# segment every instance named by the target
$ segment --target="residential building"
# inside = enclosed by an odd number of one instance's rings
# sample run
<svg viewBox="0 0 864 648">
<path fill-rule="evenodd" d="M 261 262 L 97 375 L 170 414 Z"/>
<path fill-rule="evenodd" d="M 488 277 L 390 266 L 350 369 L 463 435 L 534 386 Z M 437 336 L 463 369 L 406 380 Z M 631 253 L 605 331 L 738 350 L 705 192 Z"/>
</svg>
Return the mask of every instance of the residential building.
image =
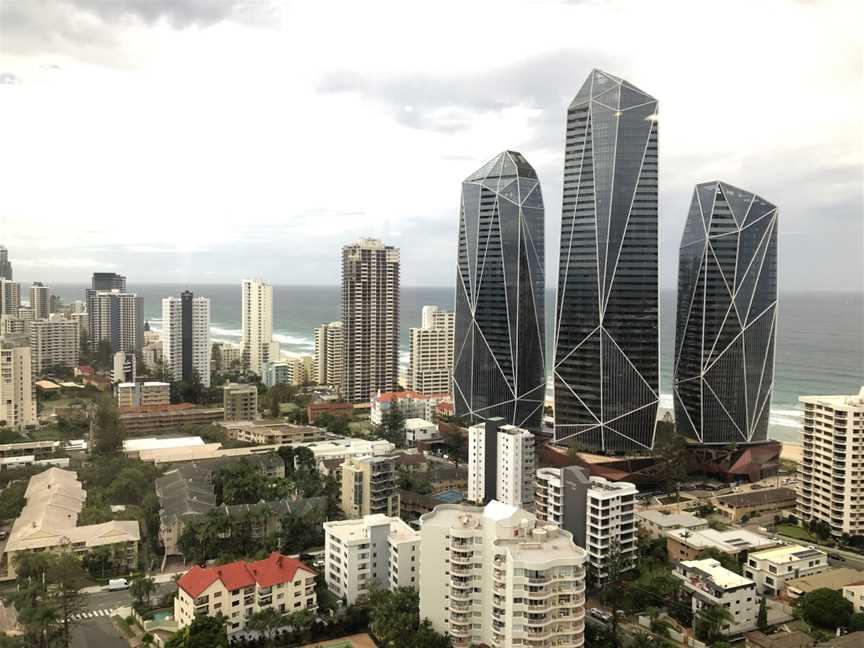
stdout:
<svg viewBox="0 0 864 648">
<path fill-rule="evenodd" d="M 174 603 L 174 617 L 178 627 L 182 629 L 192 624 L 196 616 L 215 616 L 220 614 L 226 618 L 226 629 L 229 637 L 235 638 L 243 635 L 249 619 L 255 614 L 265 609 L 271 609 L 278 614 L 285 615 L 302 610 L 316 611 L 315 571 L 298 561 L 274 551 L 267 559 L 251 562 L 240 561 L 206 569 L 195 565 L 177 581 L 177 593 Z"/>
<path fill-rule="evenodd" d="M 484 507 L 444 504 L 420 518 L 420 618 L 428 618 L 436 631 L 448 634 L 457 648 L 480 645 L 499 646 L 525 645 L 540 648 L 559 646 L 581 647 L 584 643 L 585 551 L 574 544 L 570 534 L 551 525 L 541 525 L 531 513 L 493 500 Z"/>
<path fill-rule="evenodd" d="M 731 636 L 755 629 L 761 597 L 757 596 L 755 582 L 725 568 L 715 558 L 702 560 L 682 561 L 675 566 L 674 574 L 683 581 L 683 590 L 691 596 L 693 614 L 696 619 L 704 609 L 715 607 L 725 608 L 729 612 L 731 620 L 723 624 L 720 630 L 724 635 Z"/>
<path fill-rule="evenodd" d="M 339 439 L 331 439 L 304 444 L 313 454 L 319 466 L 324 460 L 359 458 L 367 456 L 383 457 L 391 455 L 395 449 L 394 444 L 383 439 L 376 439 L 372 440 L 348 437 Z"/>
<path fill-rule="evenodd" d="M 787 579 L 785 583 L 787 597 L 792 600 L 820 589 L 828 589 L 840 592 L 846 587 L 855 585 L 864 582 L 864 572 L 846 567 L 833 568 L 829 567 L 826 571 L 794 579 Z"/>
<path fill-rule="evenodd" d="M 343 357 L 343 322 L 335 321 L 328 324 L 323 324 L 314 330 L 314 377 L 317 384 L 327 385 L 339 388 L 341 384 L 343 367 L 342 363 Z"/>
<path fill-rule="evenodd" d="M 439 438 L 437 425 L 421 418 L 409 418 L 404 421 L 404 439 L 405 447 L 412 448 L 417 446 L 417 442 L 427 442 Z"/>
<path fill-rule="evenodd" d="M 780 542 L 748 530 L 736 527 L 721 531 L 706 529 L 693 531 L 683 528 L 666 532 L 667 550 L 671 562 L 697 559 L 704 550 L 713 549 L 736 558 L 743 563 L 748 553 L 752 551 L 757 551 L 777 546 Z"/>
<path fill-rule="evenodd" d="M 703 530 L 709 528 L 708 520 L 686 512 L 676 513 L 654 510 L 635 511 L 635 517 L 639 528 L 653 538 L 664 538 L 669 531 L 680 529 L 692 531 Z"/>
<path fill-rule="evenodd" d="M 0 316 L 9 316 L 18 317 L 19 309 L 21 305 L 20 298 L 20 284 L 4 278 L 0 278 Z"/>
<path fill-rule="evenodd" d="M 51 300 L 50 289 L 41 282 L 33 282 L 30 288 L 30 298 L 29 305 L 33 312 L 33 320 L 48 319 L 51 312 L 50 306 Z"/>
<path fill-rule="evenodd" d="M 568 107 L 567 114 L 559 269 L 553 360 L 555 425 L 555 441 L 593 452 L 646 451 L 653 447 L 659 399 L 658 179 L 658 101 L 622 78 L 594 69 Z"/>
<path fill-rule="evenodd" d="M 618 558 L 620 571 L 627 571 L 635 566 L 638 548 L 634 509 L 638 490 L 634 484 L 626 482 L 612 482 L 598 476 L 591 476 L 587 470 L 578 466 L 569 466 L 562 468 L 542 468 L 536 471 L 536 481 L 534 507 L 536 516 L 539 520 L 551 523 L 569 532 L 576 543 L 587 550 L 586 566 L 593 572 L 597 583 L 607 580 L 610 563 Z"/>
<path fill-rule="evenodd" d="M 696 185 L 680 245 L 676 337 L 673 385 L 676 428 L 692 441 L 705 445 L 745 444 L 766 441 L 774 376 L 774 355 L 777 309 L 777 207 L 759 196 L 723 182 L 713 181 Z"/>
<path fill-rule="evenodd" d="M 804 396 L 799 399 L 803 407 L 802 436 L 803 456 L 798 468 L 799 480 L 797 510 L 798 516 L 805 521 L 816 520 L 829 524 L 834 535 L 864 535 L 864 497 L 860 494 L 864 486 L 864 472 L 861 468 L 861 449 L 864 444 L 864 386 L 857 395 L 843 396 Z"/>
<path fill-rule="evenodd" d="M 8 249 L 4 246 L 0 245 L 0 279 L 5 279 L 11 281 L 13 278 L 13 272 L 11 263 L 8 256 Z"/>
<path fill-rule="evenodd" d="M 855 613 L 864 613 L 864 578 L 859 582 L 844 586 L 842 591 L 844 598 L 851 602 Z"/>
<path fill-rule="evenodd" d="M 170 403 L 170 384 L 165 382 L 147 381 L 148 382 L 136 383 L 127 382 L 117 384 L 116 391 L 118 408 L 135 408 L 166 405 Z"/>
<path fill-rule="evenodd" d="M 224 421 L 246 421 L 258 418 L 258 394 L 256 384 L 247 384 L 227 383 L 223 388 Z"/>
<path fill-rule="evenodd" d="M 30 332 L 31 321 L 19 318 L 17 315 L 0 315 L 0 336 L 17 335 L 22 335 L 29 336 Z"/>
<path fill-rule="evenodd" d="M 135 382 L 137 378 L 137 361 L 136 352 L 132 351 L 119 351 L 113 354 L 113 366 L 111 374 L 111 379 L 113 383 L 124 382 Z"/>
<path fill-rule="evenodd" d="M 410 357 L 406 383 L 407 389 L 424 394 L 450 393 L 452 388 L 454 357 L 454 312 L 441 310 L 435 305 L 425 305 L 422 310 L 422 326 L 409 328 L 409 345 Z"/>
<path fill-rule="evenodd" d="M 117 290 L 88 290 L 88 318 L 91 348 L 95 351 L 101 342 L 106 341 L 111 344 L 112 351 L 137 351 L 143 347 L 143 299 L 133 293 L 121 292 Z"/>
<path fill-rule="evenodd" d="M 371 398 L 370 421 L 375 425 L 381 425 L 387 413 L 393 407 L 397 407 L 404 418 L 420 418 L 429 421 L 433 421 L 437 418 L 438 406 L 444 402 L 451 403 L 451 397 L 446 393 L 429 394 L 425 395 L 411 390 L 394 392 L 379 392 Z"/>
<path fill-rule="evenodd" d="M 205 388 L 210 386 L 210 367 L 212 350 L 210 344 L 210 300 L 205 297 L 195 297 L 191 291 L 186 290 L 181 293 L 180 297 L 167 297 L 162 299 L 162 325 L 161 338 L 163 349 L 163 362 L 165 367 L 175 381 L 183 381 L 190 385 L 196 377 Z"/>
<path fill-rule="evenodd" d="M 19 431 L 38 425 L 36 402 L 32 378 L 32 369 L 31 350 L 27 337 L 20 335 L 0 336 L 0 419 L 8 429 Z"/>
<path fill-rule="evenodd" d="M 326 432 L 320 428 L 312 426 L 306 426 L 257 420 L 258 421 L 225 421 L 218 423 L 226 432 L 228 439 L 261 445 L 285 445 L 302 444 L 325 439 Z"/>
<path fill-rule="evenodd" d="M 216 407 L 197 407 L 188 403 L 179 403 L 175 404 L 161 404 L 120 408 L 119 418 L 129 436 L 175 431 L 184 426 L 207 424 L 223 419 L 225 409 Z"/>
<path fill-rule="evenodd" d="M 742 493 L 723 496 L 714 498 L 714 504 L 718 511 L 726 517 L 729 522 L 734 523 L 741 522 L 744 517 L 749 519 L 755 516 L 770 514 L 775 515 L 787 509 L 794 510 L 796 503 L 796 491 L 790 488 L 773 488 L 769 489 L 753 490 Z"/>
<path fill-rule="evenodd" d="M 159 341 L 149 343 L 144 346 L 142 350 L 142 355 L 145 367 L 149 372 L 153 372 L 157 370 L 163 361 L 161 338 Z"/>
<path fill-rule="evenodd" d="M 341 494 L 341 508 L 347 517 L 355 518 L 373 514 L 383 514 L 389 516 L 399 516 L 400 508 L 396 468 L 397 458 L 393 456 L 347 457 L 342 465 Z"/>
<path fill-rule="evenodd" d="M 25 505 L 12 527 L 2 555 L 3 580 L 12 580 L 16 579 L 15 558 L 21 552 L 48 551 L 52 552 L 71 551 L 80 556 L 101 548 L 109 548 L 113 562 L 122 571 L 130 571 L 137 568 L 138 549 L 140 541 L 140 529 L 137 521 L 112 521 L 78 527 L 77 521 L 86 500 L 86 493 L 74 472 L 54 467 L 44 471 L 30 478 L 24 495 Z"/>
<path fill-rule="evenodd" d="M 245 366 L 251 371 L 261 376 L 264 363 L 278 361 L 280 356 L 279 345 L 273 338 L 273 296 L 272 285 L 260 279 L 245 279 L 242 283 L 242 314 L 241 318 L 242 338 L 241 344 Z"/>
<path fill-rule="evenodd" d="M 455 312 L 453 395 L 456 415 L 477 423 L 491 417 L 502 418 L 505 423 L 534 432 L 540 431 L 545 397 L 545 269 L 544 208 L 540 185 L 536 172 L 519 152 L 504 151 L 463 181 L 459 226 Z"/>
<path fill-rule="evenodd" d="M 277 384 L 302 385 L 315 382 L 314 377 L 315 366 L 313 356 L 302 355 L 288 358 L 280 362 L 265 362 L 262 367 L 262 381 L 268 388 Z"/>
<path fill-rule="evenodd" d="M 827 554 L 819 550 L 794 544 L 777 547 L 763 551 L 758 551 L 749 553 L 744 569 L 744 575 L 754 580 L 759 593 L 775 596 L 781 593 L 785 588 L 787 581 L 827 571 L 829 567 Z"/>
<path fill-rule="evenodd" d="M 505 423 L 503 418 L 491 417 L 469 429 L 468 468 L 468 500 L 480 504 L 495 500 L 513 506 L 522 507 L 534 500 L 534 436 L 531 432 Z"/>
<path fill-rule="evenodd" d="M 385 589 L 395 589 L 401 587 L 417 589 L 419 582 L 419 555 L 420 535 L 398 517 L 376 514 L 357 519 L 327 522 L 323 524 L 325 536 L 325 578 L 330 591 L 349 605 L 368 595 L 370 586 L 374 583 Z"/>
<path fill-rule="evenodd" d="M 342 248 L 342 301 L 343 343 L 341 393 L 344 399 L 353 403 L 367 402 L 376 391 L 394 391 L 398 383 L 399 323 L 400 317 L 400 250 L 375 239 L 362 239 Z"/>
<path fill-rule="evenodd" d="M 312 403 L 307 406 L 307 419 L 310 424 L 314 424 L 319 416 L 326 413 L 336 417 L 343 417 L 352 420 L 354 413 L 354 406 L 350 403 L 327 401 L 321 401 Z"/>
<path fill-rule="evenodd" d="M 219 370 L 227 371 L 233 368 L 242 368 L 243 362 L 243 351 L 242 347 L 237 345 L 226 342 L 214 342 L 212 346 L 218 349 L 220 360 Z"/>
<path fill-rule="evenodd" d="M 29 342 L 31 349 L 31 362 L 34 375 L 41 375 L 52 367 L 63 367 L 72 368 L 78 365 L 80 336 L 77 324 L 58 315 L 53 315 L 49 318 L 36 320 L 30 323 Z"/>
</svg>

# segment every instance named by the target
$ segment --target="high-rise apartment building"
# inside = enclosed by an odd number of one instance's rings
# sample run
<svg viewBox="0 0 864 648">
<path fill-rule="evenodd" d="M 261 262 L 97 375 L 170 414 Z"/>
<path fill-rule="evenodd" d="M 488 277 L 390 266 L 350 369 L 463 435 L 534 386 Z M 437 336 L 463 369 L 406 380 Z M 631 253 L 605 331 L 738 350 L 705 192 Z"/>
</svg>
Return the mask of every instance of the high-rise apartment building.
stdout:
<svg viewBox="0 0 864 648">
<path fill-rule="evenodd" d="M 135 383 L 137 376 L 137 357 L 135 352 L 131 351 L 119 351 L 113 354 L 113 364 L 111 374 L 112 383 Z"/>
<path fill-rule="evenodd" d="M 163 347 L 163 362 L 175 381 L 181 380 L 191 384 L 196 373 L 203 386 L 209 387 L 211 354 L 210 341 L 210 300 L 205 297 L 196 297 L 188 290 L 181 293 L 180 297 L 168 297 L 162 299 L 162 326 L 161 339 Z"/>
<path fill-rule="evenodd" d="M 28 338 L 23 335 L 0 336 L 0 419 L 8 429 L 22 430 L 28 427 L 35 427 L 38 423 L 31 365 L 31 351 Z"/>
<path fill-rule="evenodd" d="M 244 421 L 253 420 L 258 418 L 258 394 L 256 384 L 248 384 L 226 383 L 223 388 L 224 421 Z"/>
<path fill-rule="evenodd" d="M 18 317 L 19 309 L 21 305 L 20 298 L 20 284 L 16 283 L 9 279 L 0 278 L 0 316 L 9 316 Z"/>
<path fill-rule="evenodd" d="M 33 312 L 33 316 L 34 320 L 44 319 L 48 319 L 51 311 L 51 298 L 50 289 L 40 282 L 34 282 L 30 288 L 30 306 Z"/>
<path fill-rule="evenodd" d="M 41 375 L 52 367 L 74 367 L 78 364 L 80 336 L 78 325 L 75 321 L 68 320 L 58 315 L 53 315 L 45 319 L 38 319 L 30 323 L 29 342 L 31 349 L 31 362 L 34 375 Z"/>
<path fill-rule="evenodd" d="M 575 545 L 570 534 L 551 525 L 541 525 L 532 513 L 494 501 L 484 507 L 443 504 L 421 517 L 420 544 L 420 617 L 429 619 L 434 629 L 451 637 L 455 647 L 480 646 L 530 646 L 536 648 L 563 646 L 578 648 L 584 644 L 585 551 Z"/>
<path fill-rule="evenodd" d="M 536 172 L 520 153 L 506 150 L 463 181 L 459 226 L 455 312 L 453 397 L 456 414 L 476 423 L 490 417 L 501 417 L 507 423 L 536 432 L 540 430 L 545 395 L 544 342 L 545 274 L 544 205 Z"/>
<path fill-rule="evenodd" d="M 342 248 L 342 280 L 343 344 L 341 390 L 343 399 L 353 403 L 366 402 L 378 391 L 393 391 L 398 383 L 398 367 L 400 303 L 400 251 L 375 239 L 362 239 Z"/>
<path fill-rule="evenodd" d="M 480 504 L 485 504 L 493 500 L 521 508 L 532 503 L 534 499 L 535 444 L 534 436 L 530 431 L 505 424 L 502 418 L 491 418 L 469 428 L 468 471 L 468 500 Z"/>
<path fill-rule="evenodd" d="M 442 310 L 433 305 L 422 306 L 422 326 L 409 328 L 409 343 L 410 357 L 407 378 L 407 389 L 423 394 L 451 393 L 454 359 L 454 313 Z"/>
<path fill-rule="evenodd" d="M 262 383 L 269 388 L 277 384 L 300 385 L 314 383 L 314 371 L 315 367 L 314 358 L 308 355 L 288 357 L 284 361 L 275 363 L 271 362 L 263 364 Z"/>
<path fill-rule="evenodd" d="M 328 324 L 323 324 L 314 330 L 314 380 L 320 384 L 339 388 L 342 380 L 343 332 L 343 324 L 339 321 L 335 321 Z"/>
<path fill-rule="evenodd" d="M 554 336 L 554 374 L 555 440 L 560 443 L 600 452 L 645 451 L 653 447 L 659 396 L 659 354 L 657 101 L 631 84 L 599 70 L 593 70 L 568 108 L 566 138 L 558 290 Z"/>
<path fill-rule="evenodd" d="M 12 281 L 13 277 L 13 272 L 11 263 L 8 256 L 8 249 L 4 246 L 0 245 L 0 279 L 4 279 Z"/>
<path fill-rule="evenodd" d="M 638 490 L 634 484 L 626 482 L 611 482 L 599 476 L 590 477 L 587 470 L 578 466 L 569 466 L 562 468 L 542 468 L 536 471 L 535 498 L 535 513 L 539 519 L 556 525 L 571 533 L 575 542 L 587 550 L 587 565 L 592 571 L 598 583 L 608 579 L 611 564 L 615 561 L 620 572 L 634 568 L 637 555 L 637 525 L 634 517 L 635 505 Z"/>
<path fill-rule="evenodd" d="M 329 590 L 350 606 L 362 597 L 368 596 L 370 587 L 373 583 L 385 589 L 396 589 L 402 587 L 417 589 L 419 582 L 419 554 L 420 534 L 399 518 L 376 514 L 357 519 L 324 522 L 325 546 L 325 577 Z"/>
<path fill-rule="evenodd" d="M 102 341 L 108 341 L 113 351 L 137 351 L 143 347 L 143 299 L 133 293 L 122 292 L 116 290 L 88 290 L 88 317 L 91 348 L 95 350 Z"/>
<path fill-rule="evenodd" d="M 99 342 L 94 342 L 94 336 L 93 329 L 89 328 L 93 322 L 93 314 L 96 309 L 94 301 L 97 292 L 102 291 L 116 291 L 120 293 L 126 293 L 126 276 L 114 273 L 98 272 L 92 274 L 91 281 L 91 287 L 85 290 L 85 297 L 84 301 L 86 310 L 88 314 L 88 333 L 90 337 L 90 343 L 93 350 L 97 348 Z"/>
<path fill-rule="evenodd" d="M 375 514 L 381 514 L 389 516 L 400 516 L 400 500 L 396 470 L 397 458 L 393 456 L 363 456 L 347 458 L 341 467 L 341 508 L 347 517 L 354 518 Z"/>
<path fill-rule="evenodd" d="M 259 279 L 247 279 L 242 281 L 242 313 L 241 317 L 242 337 L 241 347 L 243 351 L 245 366 L 251 371 L 262 376 L 264 362 L 277 362 L 280 356 L 279 343 L 273 340 L 273 294 L 272 285 Z"/>
<path fill-rule="evenodd" d="M 864 536 L 864 497 L 860 496 L 864 488 L 864 469 L 862 465 L 864 441 L 864 386 L 857 395 L 803 396 L 799 399 L 803 407 L 802 436 L 803 456 L 798 468 L 799 481 L 797 507 L 798 516 L 804 521 L 815 520 L 829 524 L 834 535 Z"/>
<path fill-rule="evenodd" d="M 674 374 L 674 405 L 677 430 L 698 443 L 708 445 L 746 444 L 767 440 L 770 407 L 774 375 L 774 353 L 777 317 L 777 207 L 754 194 L 722 182 L 713 181 L 697 185 L 693 194 L 680 248 Z"/>
</svg>

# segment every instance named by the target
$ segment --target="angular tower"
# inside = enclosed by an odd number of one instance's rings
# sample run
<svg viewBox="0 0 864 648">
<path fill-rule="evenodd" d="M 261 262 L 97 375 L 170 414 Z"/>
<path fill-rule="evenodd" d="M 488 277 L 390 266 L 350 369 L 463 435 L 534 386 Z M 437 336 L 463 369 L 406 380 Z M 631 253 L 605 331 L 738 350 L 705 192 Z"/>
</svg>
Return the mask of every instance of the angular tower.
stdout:
<svg viewBox="0 0 864 648">
<path fill-rule="evenodd" d="M 677 430 L 686 436 L 702 444 L 752 443 L 766 440 L 774 373 L 774 353 L 777 313 L 777 207 L 760 197 L 722 182 L 715 181 L 696 185 L 680 246 L 678 296 L 674 366 L 674 407 Z"/>
<path fill-rule="evenodd" d="M 558 291 L 554 340 L 555 441 L 599 452 L 628 452 L 652 449 L 659 397 L 658 260 L 658 219 L 657 100 L 627 82 L 595 69 L 569 106 L 567 122 Z"/>
<path fill-rule="evenodd" d="M 455 360 L 453 386 L 456 415 L 468 417 L 472 423 L 491 417 L 501 417 L 504 423 L 534 431 L 540 430 L 545 394 L 544 353 L 544 210 L 540 185 L 535 171 L 520 153 L 506 150 L 463 181 L 459 231 L 455 317 Z"/>
</svg>

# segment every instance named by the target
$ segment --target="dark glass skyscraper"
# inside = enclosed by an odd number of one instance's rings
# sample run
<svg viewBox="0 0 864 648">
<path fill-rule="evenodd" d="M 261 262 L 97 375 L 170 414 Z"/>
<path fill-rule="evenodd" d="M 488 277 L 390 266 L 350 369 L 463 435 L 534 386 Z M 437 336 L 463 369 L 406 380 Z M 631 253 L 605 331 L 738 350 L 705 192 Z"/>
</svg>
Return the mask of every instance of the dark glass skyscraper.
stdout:
<svg viewBox="0 0 864 648">
<path fill-rule="evenodd" d="M 724 183 L 715 181 L 696 185 L 680 247 L 674 378 L 674 403 L 676 427 L 684 435 L 703 444 L 751 443 L 766 440 L 773 381 L 777 307 L 777 207 L 758 196 Z"/>
<path fill-rule="evenodd" d="M 13 276 L 13 272 L 11 263 L 8 257 L 8 249 L 4 246 L 0 246 L 0 279 L 6 279 L 12 282 Z"/>
<path fill-rule="evenodd" d="M 500 416 L 507 423 L 535 431 L 540 429 L 545 393 L 544 356 L 544 207 L 537 173 L 519 152 L 504 151 L 463 182 L 459 228 L 455 314 L 455 344 L 454 397 L 456 414 L 474 422 Z"/>
<path fill-rule="evenodd" d="M 569 106 L 567 119 L 558 292 L 554 338 L 555 441 L 600 452 L 643 451 L 652 449 L 659 398 L 658 279 L 658 216 L 657 101 L 629 83 L 594 69 Z"/>
</svg>

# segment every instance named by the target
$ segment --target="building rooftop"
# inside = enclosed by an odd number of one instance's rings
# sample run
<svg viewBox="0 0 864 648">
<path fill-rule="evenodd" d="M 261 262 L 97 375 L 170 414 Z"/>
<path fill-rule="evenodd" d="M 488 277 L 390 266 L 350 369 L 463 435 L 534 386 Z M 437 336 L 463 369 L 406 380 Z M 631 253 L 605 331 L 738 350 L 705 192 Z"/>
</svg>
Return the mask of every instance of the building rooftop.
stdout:
<svg viewBox="0 0 864 648">
<path fill-rule="evenodd" d="M 178 587 L 194 598 L 198 596 L 217 580 L 221 580 L 226 589 L 230 591 L 255 585 L 265 588 L 281 583 L 293 581 L 298 571 L 304 571 L 313 576 L 316 572 L 301 562 L 274 551 L 267 559 L 251 562 L 240 561 L 212 568 L 201 568 L 196 564 L 177 581 Z"/>
<path fill-rule="evenodd" d="M 824 588 L 839 590 L 846 586 L 856 584 L 864 584 L 864 572 L 849 568 L 840 568 L 830 569 L 821 573 L 786 581 L 786 587 L 805 593 Z"/>
<path fill-rule="evenodd" d="M 799 401 L 804 402 L 822 404 L 832 407 L 864 407 L 864 387 L 863 385 L 857 395 L 824 395 L 800 396 Z"/>
<path fill-rule="evenodd" d="M 431 422 L 421 418 L 409 418 L 404 420 L 404 429 L 409 430 L 422 429 L 435 426 L 435 424 Z"/>
<path fill-rule="evenodd" d="M 750 491 L 745 493 L 723 496 L 717 498 L 718 503 L 733 508 L 743 508 L 762 505 L 776 504 L 787 501 L 794 501 L 796 498 L 796 493 L 793 489 L 787 488 L 776 488 L 774 489 Z"/>
<path fill-rule="evenodd" d="M 203 446 L 204 442 L 202 438 L 198 436 L 186 436 L 184 437 L 155 437 L 133 438 L 124 440 L 123 445 L 124 453 L 137 452 L 143 450 L 165 449 Z"/>
<path fill-rule="evenodd" d="M 776 564 L 784 564 L 826 555 L 825 553 L 816 549 L 806 547 L 799 545 L 787 545 L 753 553 L 748 557 L 758 560 L 764 560 Z"/>
<path fill-rule="evenodd" d="M 711 582 L 720 589 L 727 590 L 745 586 L 754 585 L 753 581 L 723 567 L 720 562 L 714 559 L 703 559 L 699 560 L 682 561 L 681 564 L 688 570 L 695 572 Z"/>
<path fill-rule="evenodd" d="M 715 548 L 725 553 L 735 553 L 768 547 L 776 545 L 777 541 L 745 529 L 735 528 L 723 531 L 718 531 L 711 529 L 696 530 L 676 529 L 667 532 L 667 537 L 671 538 L 696 549 Z"/>
<path fill-rule="evenodd" d="M 682 513 L 672 513 L 668 514 L 661 511 L 654 510 L 636 511 L 636 517 L 641 518 L 662 528 L 689 528 L 708 525 L 708 521 L 705 519 L 686 512 Z"/>
<path fill-rule="evenodd" d="M 748 644 L 758 648 L 810 648 L 814 645 L 815 641 L 809 634 L 799 631 L 787 632 L 780 632 L 770 635 L 766 635 L 759 631 L 744 633 Z"/>
<path fill-rule="evenodd" d="M 358 519 L 324 522 L 324 527 L 329 534 L 339 539 L 342 543 L 363 542 L 369 540 L 369 528 L 383 526 L 389 526 L 389 539 L 398 544 L 404 542 L 419 540 L 419 533 L 398 517 L 392 517 L 382 514 L 371 514 Z"/>
</svg>

